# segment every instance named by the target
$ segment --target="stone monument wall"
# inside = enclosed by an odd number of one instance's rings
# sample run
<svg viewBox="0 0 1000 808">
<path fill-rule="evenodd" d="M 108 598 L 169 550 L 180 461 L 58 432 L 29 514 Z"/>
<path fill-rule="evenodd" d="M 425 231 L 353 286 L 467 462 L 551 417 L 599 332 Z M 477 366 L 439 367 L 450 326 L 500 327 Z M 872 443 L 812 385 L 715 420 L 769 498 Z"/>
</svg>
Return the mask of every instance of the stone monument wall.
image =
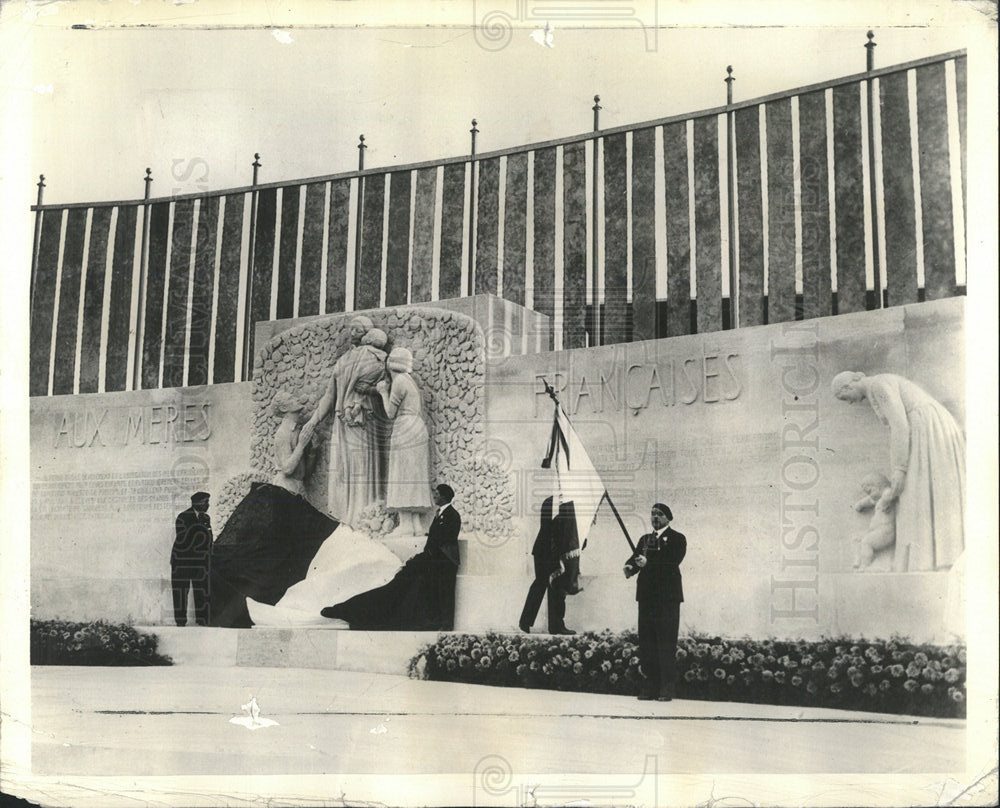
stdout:
<svg viewBox="0 0 1000 808">
<path fill-rule="evenodd" d="M 853 570 L 853 538 L 864 532 L 871 515 L 854 512 L 863 476 L 875 470 L 889 476 L 889 434 L 866 401 L 852 405 L 834 398 L 829 385 L 841 370 L 897 374 L 914 381 L 949 410 L 964 430 L 964 300 L 960 298 L 864 313 L 638 343 L 503 358 L 491 364 L 487 376 L 487 452 L 510 476 L 518 505 L 513 538 L 503 543 L 469 542 L 459 587 L 460 629 L 514 628 L 532 574 L 531 550 L 541 501 L 553 491 L 553 473 L 539 468 L 551 430 L 553 408 L 543 389 L 543 378 L 552 383 L 634 539 L 649 530 L 650 504 L 666 501 L 674 510 L 674 527 L 688 536 L 688 554 L 682 565 L 685 596 L 681 629 L 712 634 L 801 637 L 845 633 L 868 636 L 941 637 L 950 581 L 948 572 L 891 573 L 884 553 L 868 571 Z M 630 551 L 609 508 L 603 505 L 582 557 L 585 591 L 568 599 L 567 623 L 576 630 L 635 627 L 634 581 L 625 581 L 620 570 Z"/>
<path fill-rule="evenodd" d="M 648 530 L 649 504 L 664 500 L 674 509 L 674 526 L 689 537 L 681 630 L 735 636 L 905 635 L 918 640 L 940 638 L 953 579 L 948 572 L 892 573 L 883 555 L 869 571 L 853 570 L 853 538 L 863 532 L 870 516 L 853 511 L 865 474 L 889 471 L 888 432 L 866 403 L 851 405 L 833 398 L 829 382 L 840 370 L 898 374 L 914 381 L 947 408 L 964 429 L 964 299 L 958 298 L 879 311 L 670 339 L 559 352 L 509 352 L 507 340 L 486 340 L 481 323 L 462 313 L 435 307 L 402 307 L 369 313 L 375 324 L 414 353 L 414 376 L 423 391 L 437 479 L 452 483 L 464 522 L 456 617 L 457 630 L 514 630 L 532 574 L 531 549 L 542 499 L 553 491 L 552 472 L 541 469 L 553 417 L 541 380 L 551 381 L 634 539 Z M 30 528 L 33 615 L 40 618 L 109 619 L 149 624 L 170 623 L 169 559 L 174 517 L 198 488 L 211 492 L 216 534 L 250 478 L 269 479 L 274 424 L 267 406 L 279 386 L 299 391 L 306 406 L 315 406 L 334 361 L 346 346 L 343 314 L 272 326 L 269 340 L 260 340 L 255 383 L 31 399 L 32 522 Z M 601 509 L 582 557 L 584 591 L 568 600 L 567 622 L 576 629 L 635 628 L 634 584 L 620 574 L 629 547 L 607 506 Z M 326 493 L 326 479 L 316 479 L 311 491 Z"/>
<path fill-rule="evenodd" d="M 218 510 L 226 481 L 250 465 L 251 384 L 226 384 L 202 387 L 32 398 L 30 414 L 31 466 L 31 611 L 33 618 L 97 619 L 133 621 L 137 624 L 172 624 L 169 562 L 176 514 L 190 506 L 190 495 L 201 489 L 213 496 L 210 512 L 216 536 L 223 521 Z"/>
</svg>

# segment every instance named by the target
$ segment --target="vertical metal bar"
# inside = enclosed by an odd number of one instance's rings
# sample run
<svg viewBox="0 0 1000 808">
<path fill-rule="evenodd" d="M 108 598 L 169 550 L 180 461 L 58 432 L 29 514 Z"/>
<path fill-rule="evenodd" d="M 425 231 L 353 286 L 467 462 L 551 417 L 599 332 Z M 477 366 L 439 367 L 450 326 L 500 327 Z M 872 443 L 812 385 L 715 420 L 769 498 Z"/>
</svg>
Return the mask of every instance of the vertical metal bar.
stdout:
<svg viewBox="0 0 1000 808">
<path fill-rule="evenodd" d="M 475 292 L 475 246 L 476 200 L 476 185 L 477 163 L 473 158 L 470 162 L 469 207 L 469 217 L 468 238 L 469 242 L 468 263 L 467 296 L 473 296 Z M 471 140 L 471 155 L 474 159 L 476 153 L 476 137 L 479 132 L 476 119 L 471 119 L 472 126 L 470 130 Z"/>
<path fill-rule="evenodd" d="M 879 233 L 876 191 L 877 181 L 875 167 L 874 97 L 874 79 L 870 76 L 866 79 L 867 99 L 868 131 L 868 161 L 871 210 L 872 246 L 875 301 L 875 308 L 883 308 L 883 298 L 879 246 Z M 874 69 L 874 49 L 876 45 L 873 31 L 867 31 L 868 42 L 864 45 L 867 52 L 866 69 L 870 74 Z"/>
<path fill-rule="evenodd" d="M 143 221 L 140 248 L 140 264 L 138 284 L 135 340 L 133 364 L 133 381 L 132 390 L 139 390 L 141 386 L 141 365 L 145 310 L 146 280 L 148 260 L 148 246 L 150 207 L 149 202 L 152 182 L 151 169 L 147 166 L 144 181 L 145 185 L 143 211 Z"/>
<path fill-rule="evenodd" d="M 730 328 L 739 328 L 739 276 L 737 262 L 736 190 L 735 173 L 735 113 L 732 108 L 733 100 L 733 69 L 731 65 L 726 67 L 727 75 L 725 80 L 727 87 L 726 139 L 727 147 L 728 232 L 729 246 L 729 274 Z"/>
<path fill-rule="evenodd" d="M 36 208 L 36 215 L 34 227 L 33 249 L 29 299 L 29 319 L 33 311 L 34 295 L 38 268 L 38 264 L 41 234 L 41 229 L 43 194 L 45 186 L 44 175 L 39 175 Z"/>
<path fill-rule="evenodd" d="M 598 224 L 599 220 L 598 211 L 598 201 L 599 197 L 598 186 L 598 159 L 600 138 L 595 137 L 593 141 L 592 190 L 592 216 L 591 229 L 592 235 L 591 300 L 591 346 L 601 345 L 601 327 L 600 296 L 598 286 Z M 594 95 L 593 126 L 595 132 L 599 131 L 599 113 L 602 108 L 599 103 L 600 99 L 599 95 Z"/>
<path fill-rule="evenodd" d="M 250 330 L 252 326 L 252 299 L 255 258 L 256 225 L 257 221 L 258 195 L 256 188 L 258 181 L 258 171 L 261 166 L 259 153 L 255 153 L 252 165 L 253 171 L 251 199 L 251 208 L 249 228 L 247 274 L 246 291 L 244 304 L 243 355 L 241 381 L 250 381 L 252 369 L 252 359 L 250 355 Z"/>
<path fill-rule="evenodd" d="M 356 290 L 361 264 L 361 256 L 363 244 L 362 231 L 364 212 L 364 194 L 365 178 L 359 175 L 357 189 L 356 228 L 354 265 L 354 284 Z M 359 149 L 358 166 L 359 172 L 364 170 L 364 159 L 366 147 L 365 137 L 362 133 L 359 137 L 358 151 Z"/>
</svg>

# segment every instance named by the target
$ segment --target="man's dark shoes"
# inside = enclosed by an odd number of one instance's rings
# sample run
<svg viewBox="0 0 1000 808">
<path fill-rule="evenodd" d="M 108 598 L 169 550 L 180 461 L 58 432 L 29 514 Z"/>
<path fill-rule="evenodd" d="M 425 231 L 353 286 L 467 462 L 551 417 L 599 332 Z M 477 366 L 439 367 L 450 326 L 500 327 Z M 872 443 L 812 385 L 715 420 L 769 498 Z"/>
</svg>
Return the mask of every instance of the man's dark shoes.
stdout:
<svg viewBox="0 0 1000 808">
<path fill-rule="evenodd" d="M 657 698 L 658 701 L 663 701 L 667 702 L 672 701 L 673 697 L 672 693 L 668 691 L 665 691 L 660 693 L 660 694 Z"/>
<path fill-rule="evenodd" d="M 556 635 L 563 635 L 567 636 L 574 635 L 577 633 L 575 631 L 564 626 L 559 629 L 550 631 L 551 634 Z"/>
<path fill-rule="evenodd" d="M 530 626 L 526 625 L 522 623 L 519 623 L 519 628 L 523 633 L 530 634 Z"/>
<path fill-rule="evenodd" d="M 339 619 L 337 612 L 339 611 L 336 606 L 331 606 L 322 608 L 320 613 L 323 617 L 335 619 Z"/>
<path fill-rule="evenodd" d="M 638 700 L 641 700 L 645 701 L 650 700 L 656 700 L 656 696 L 653 692 L 646 690 L 642 690 L 638 696 Z"/>
</svg>

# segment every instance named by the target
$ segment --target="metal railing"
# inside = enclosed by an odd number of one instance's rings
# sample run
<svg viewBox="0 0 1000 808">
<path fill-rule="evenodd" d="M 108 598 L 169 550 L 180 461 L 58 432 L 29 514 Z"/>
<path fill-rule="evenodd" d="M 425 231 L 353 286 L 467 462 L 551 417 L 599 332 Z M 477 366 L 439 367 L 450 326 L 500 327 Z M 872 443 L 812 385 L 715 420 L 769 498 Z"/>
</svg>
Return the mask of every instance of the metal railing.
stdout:
<svg viewBox="0 0 1000 808">
<path fill-rule="evenodd" d="M 869 34 L 866 72 L 735 103 L 732 68 L 727 68 L 725 106 L 601 130 L 599 97 L 594 96 L 594 130 L 585 134 L 477 154 L 477 121 L 472 121 L 470 154 L 386 168 L 365 168 L 362 135 L 357 171 L 280 182 L 258 183 L 261 156 L 254 154 L 252 185 L 227 190 L 153 198 L 148 168 L 142 200 L 43 205 L 44 176 L 39 184 L 31 285 L 31 395 L 196 385 L 251 378 L 254 322 L 491 293 L 554 317 L 556 349 L 615 343 L 830 315 L 965 293 L 966 56 L 961 50 L 875 70 Z"/>
</svg>

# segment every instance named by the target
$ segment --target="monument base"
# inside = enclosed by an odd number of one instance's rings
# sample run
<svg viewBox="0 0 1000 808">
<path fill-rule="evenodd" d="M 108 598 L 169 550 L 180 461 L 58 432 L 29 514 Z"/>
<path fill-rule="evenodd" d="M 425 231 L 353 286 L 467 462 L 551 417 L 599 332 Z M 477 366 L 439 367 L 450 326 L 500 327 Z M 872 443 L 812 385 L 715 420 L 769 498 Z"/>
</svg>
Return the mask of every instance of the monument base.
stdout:
<svg viewBox="0 0 1000 808">
<path fill-rule="evenodd" d="M 345 671 L 406 675 L 410 660 L 439 636 L 437 632 L 376 632 L 333 630 L 326 628 L 271 628 L 233 629 L 198 627 L 149 626 L 137 628 L 142 632 L 157 635 L 159 652 L 171 658 L 175 664 L 220 667 L 279 667 L 325 669 Z"/>
<path fill-rule="evenodd" d="M 383 545 L 399 558 L 404 563 L 422 550 L 425 544 L 427 539 L 426 535 L 390 535 L 379 539 L 379 543 Z"/>
</svg>

